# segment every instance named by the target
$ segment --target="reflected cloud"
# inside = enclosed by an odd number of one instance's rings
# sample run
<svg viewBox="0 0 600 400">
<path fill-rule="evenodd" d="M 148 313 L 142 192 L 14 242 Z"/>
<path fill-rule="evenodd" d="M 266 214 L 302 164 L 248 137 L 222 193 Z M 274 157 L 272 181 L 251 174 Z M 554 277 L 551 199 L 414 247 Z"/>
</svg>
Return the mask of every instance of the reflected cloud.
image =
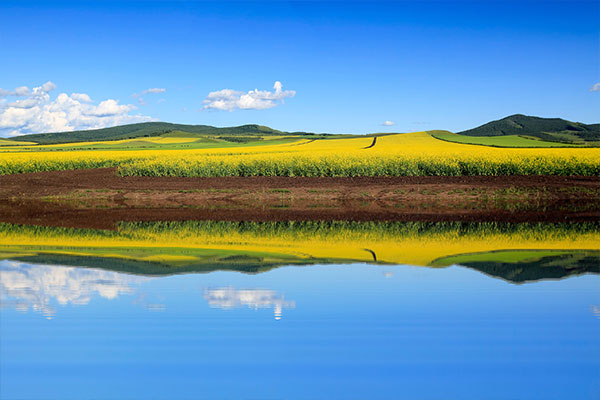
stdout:
<svg viewBox="0 0 600 400">
<path fill-rule="evenodd" d="M 245 306 L 249 308 L 257 309 L 262 308 L 273 308 L 274 312 L 274 316 L 276 320 L 281 319 L 283 308 L 294 308 L 296 304 L 292 301 L 285 301 L 283 294 L 279 297 L 275 291 L 266 289 L 236 289 L 228 286 L 224 288 L 206 289 L 204 292 L 204 297 L 212 308 L 230 309 Z"/>
<path fill-rule="evenodd" d="M 0 261 L 0 302 L 3 307 L 12 307 L 21 312 L 26 312 L 31 309 L 42 314 L 48 318 L 52 318 L 56 313 L 56 308 L 52 305 L 54 301 L 61 305 L 73 304 L 78 305 L 88 304 L 94 295 L 109 299 L 116 299 L 120 294 L 132 293 L 131 284 L 142 282 L 145 278 L 121 274 L 115 272 L 92 269 L 85 269 L 73 267 L 41 265 L 10 261 Z"/>
<path fill-rule="evenodd" d="M 139 305 L 149 311 L 156 312 L 162 312 L 166 311 L 166 304 L 162 303 L 154 302 L 150 302 L 148 298 L 150 298 L 148 294 L 144 292 L 139 295 L 133 302 L 133 304 Z"/>
<path fill-rule="evenodd" d="M 600 319 L 600 306 L 598 306 L 592 305 L 591 308 L 592 313 L 596 318 Z"/>
</svg>

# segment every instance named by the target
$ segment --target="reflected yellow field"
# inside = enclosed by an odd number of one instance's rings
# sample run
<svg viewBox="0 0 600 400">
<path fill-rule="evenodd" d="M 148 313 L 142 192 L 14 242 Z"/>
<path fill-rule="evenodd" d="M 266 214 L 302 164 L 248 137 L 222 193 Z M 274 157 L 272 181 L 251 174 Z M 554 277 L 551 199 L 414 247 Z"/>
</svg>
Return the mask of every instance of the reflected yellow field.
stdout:
<svg viewBox="0 0 600 400">
<path fill-rule="evenodd" d="M 94 256 L 158 262 L 174 266 L 180 266 L 239 254 L 304 263 L 313 261 L 350 262 L 374 262 L 395 264 L 432 265 L 437 259 L 469 253 L 480 253 L 507 250 L 600 250 L 600 230 L 597 224 L 502 224 L 484 223 L 472 224 L 450 223 L 427 224 L 421 223 L 358 223 L 348 222 L 246 223 L 193 221 L 161 223 L 124 223 L 115 231 L 37 227 L 0 224 L 0 254 L 37 254 L 46 253 L 85 256 Z"/>
</svg>

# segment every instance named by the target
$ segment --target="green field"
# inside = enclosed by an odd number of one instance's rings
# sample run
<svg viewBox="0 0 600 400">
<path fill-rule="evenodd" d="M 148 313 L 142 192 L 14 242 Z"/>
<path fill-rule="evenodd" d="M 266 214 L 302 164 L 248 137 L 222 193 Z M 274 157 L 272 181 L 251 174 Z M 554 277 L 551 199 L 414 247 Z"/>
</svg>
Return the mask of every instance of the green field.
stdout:
<svg viewBox="0 0 600 400">
<path fill-rule="evenodd" d="M 497 136 L 470 136 L 462 135 L 445 131 L 431 131 L 430 134 L 437 139 L 457 143 L 478 145 L 495 147 L 518 148 L 550 148 L 573 147 L 589 147 L 589 145 L 564 143 L 556 142 L 546 141 L 532 137 L 521 136 L 517 135 Z"/>
<path fill-rule="evenodd" d="M 16 149 L 14 142 L 9 142 L 12 146 L 6 148 L 13 152 L 55 152 L 78 151 L 110 150 L 121 151 L 166 150 L 180 150 L 211 149 L 247 147 L 291 143 L 298 140 L 298 137 L 280 137 L 274 136 L 260 137 L 262 136 L 248 137 L 245 136 L 240 138 L 200 136 L 196 134 L 187 134 L 184 132 L 177 132 L 177 136 L 168 135 L 149 138 L 138 138 L 125 140 L 88 142 L 47 145 L 33 145 L 29 143 L 20 144 Z M 170 142 L 169 139 L 189 139 L 188 141 Z M 166 141 L 159 141 L 164 138 Z"/>
<path fill-rule="evenodd" d="M 2 138 L 0 138 L 0 146 L 19 146 L 36 145 L 36 143 L 32 142 L 21 141 L 13 140 Z"/>
</svg>

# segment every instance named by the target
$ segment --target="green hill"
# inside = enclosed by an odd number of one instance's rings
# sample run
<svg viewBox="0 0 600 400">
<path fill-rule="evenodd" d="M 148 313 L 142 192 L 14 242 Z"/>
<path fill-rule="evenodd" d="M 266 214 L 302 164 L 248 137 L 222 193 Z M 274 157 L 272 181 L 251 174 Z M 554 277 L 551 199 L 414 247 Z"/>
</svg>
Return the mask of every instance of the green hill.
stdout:
<svg viewBox="0 0 600 400">
<path fill-rule="evenodd" d="M 123 139 L 129 139 L 141 137 L 168 136 L 173 133 L 177 132 L 177 136 L 187 135 L 192 136 L 245 136 L 292 135 L 291 133 L 279 131 L 265 126 L 255 125 L 245 125 L 234 127 L 227 127 L 221 128 L 205 125 L 188 125 L 159 122 L 147 122 L 100 129 L 79 131 L 33 134 L 25 135 L 12 138 L 10 140 L 21 141 L 27 141 L 42 144 L 52 144 L 78 142 L 118 140 Z M 298 137 L 298 132 L 293 134 Z"/>
<path fill-rule="evenodd" d="M 594 141 L 600 141 L 600 124 L 592 124 L 588 125 L 577 122 L 573 122 L 558 118 L 544 118 L 528 116 L 520 114 L 516 114 L 505 118 L 487 123 L 476 128 L 460 132 L 457 134 L 469 136 L 500 136 L 515 135 L 533 137 L 548 141 L 568 143 L 578 143 Z"/>
<path fill-rule="evenodd" d="M 3 139 L 6 142 L 32 142 L 40 144 L 53 144 L 72 143 L 92 141 L 106 141 L 160 136 L 197 137 L 210 136 L 236 142 L 241 141 L 246 141 L 258 136 L 305 136 L 325 138 L 330 137 L 342 138 L 342 135 L 319 134 L 306 132 L 288 132 L 276 130 L 265 126 L 253 124 L 231 127 L 217 127 L 206 125 L 189 125 L 160 122 L 146 122 L 93 130 L 32 134 Z M 490 122 L 476 128 L 460 132 L 449 137 L 438 137 L 443 140 L 471 143 L 471 139 L 460 140 L 461 135 L 472 137 L 492 137 L 511 136 L 517 140 L 518 145 L 506 146 L 502 143 L 496 145 L 503 147 L 539 147 L 535 140 L 523 140 L 517 137 L 563 143 L 595 145 L 589 142 L 600 142 L 600 124 L 586 124 L 555 118 L 541 118 L 517 114 L 499 120 Z M 541 147 L 553 147 L 551 143 Z M 512 143 L 514 139 L 506 140 Z"/>
</svg>

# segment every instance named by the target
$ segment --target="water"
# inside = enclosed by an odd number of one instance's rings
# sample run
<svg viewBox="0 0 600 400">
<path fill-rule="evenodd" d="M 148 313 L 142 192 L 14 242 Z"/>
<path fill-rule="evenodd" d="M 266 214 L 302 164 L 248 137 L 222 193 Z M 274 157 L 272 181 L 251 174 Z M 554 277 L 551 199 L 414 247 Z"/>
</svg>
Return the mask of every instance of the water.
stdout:
<svg viewBox="0 0 600 400">
<path fill-rule="evenodd" d="M 0 314 L 0 398 L 5 399 L 386 399 L 594 399 L 600 397 L 600 275 L 583 270 L 557 280 L 538 275 L 519 280 L 513 262 L 508 273 L 488 268 L 452 266 L 439 268 L 358 263 L 282 266 L 257 274 L 218 270 L 206 273 L 136 275 L 110 270 L 89 266 L 85 268 L 30 262 L 21 254 L 0 262 L 2 307 Z"/>
</svg>

